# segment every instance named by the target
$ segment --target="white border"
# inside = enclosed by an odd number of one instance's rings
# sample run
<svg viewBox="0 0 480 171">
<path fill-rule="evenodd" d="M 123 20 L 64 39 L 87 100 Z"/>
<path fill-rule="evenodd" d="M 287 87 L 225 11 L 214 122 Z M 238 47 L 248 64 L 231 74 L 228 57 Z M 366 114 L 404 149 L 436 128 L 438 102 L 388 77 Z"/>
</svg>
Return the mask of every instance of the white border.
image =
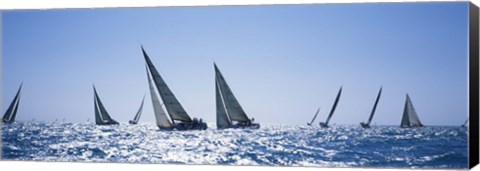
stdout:
<svg viewBox="0 0 480 171">
<path fill-rule="evenodd" d="M 133 0 L 0 0 L 0 9 L 50 9 L 73 8 L 94 8 L 117 7 L 147 7 L 170 6 L 191 6 L 224 5 L 258 5 L 281 4 L 301 4 L 324 3 L 361 3 L 384 2 L 436 2 L 459 1 L 468 1 L 466 0 L 429 0 L 431 1 L 423 0 L 234 0 L 226 1 L 204 0 L 193 0 L 171 1 L 141 0 L 131 1 Z M 473 0 L 473 2 L 479 2 L 480 0 Z"/>
</svg>

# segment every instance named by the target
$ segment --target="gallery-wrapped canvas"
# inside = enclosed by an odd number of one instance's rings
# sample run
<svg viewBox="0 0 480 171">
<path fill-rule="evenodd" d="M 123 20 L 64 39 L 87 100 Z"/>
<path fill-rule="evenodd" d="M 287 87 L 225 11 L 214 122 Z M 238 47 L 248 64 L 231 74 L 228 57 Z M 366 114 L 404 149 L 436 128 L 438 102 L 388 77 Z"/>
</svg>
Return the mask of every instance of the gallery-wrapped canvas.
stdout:
<svg viewBox="0 0 480 171">
<path fill-rule="evenodd" d="M 2 40 L 2 85 L 1 160 L 12 161 L 99 162 L 118 163 L 283 166 L 335 168 L 469 169 L 478 164 L 479 106 L 478 7 L 469 2 L 418 2 L 414 3 L 378 3 L 206 6 L 24 10 L 1 10 Z"/>
</svg>

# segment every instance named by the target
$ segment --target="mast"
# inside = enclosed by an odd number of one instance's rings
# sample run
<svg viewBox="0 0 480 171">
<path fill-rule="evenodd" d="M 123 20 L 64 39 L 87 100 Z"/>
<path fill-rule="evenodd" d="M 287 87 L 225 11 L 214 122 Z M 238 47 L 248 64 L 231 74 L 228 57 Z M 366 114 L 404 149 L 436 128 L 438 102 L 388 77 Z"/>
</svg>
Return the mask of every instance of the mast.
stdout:
<svg viewBox="0 0 480 171">
<path fill-rule="evenodd" d="M 368 120 L 368 124 L 367 122 L 368 126 L 371 122 L 373 118 L 374 114 L 376 110 L 377 105 L 381 96 L 382 90 L 382 86 L 379 91 L 374 105 Z"/>
<path fill-rule="evenodd" d="M 159 94 L 163 101 L 166 109 L 171 118 L 173 123 L 174 120 L 178 120 L 188 122 L 192 122 L 192 120 L 183 107 L 179 102 L 160 75 L 153 64 L 145 51 L 142 45 L 142 51 L 147 64 L 148 70 L 149 70 L 153 80 L 155 84 Z"/>
</svg>

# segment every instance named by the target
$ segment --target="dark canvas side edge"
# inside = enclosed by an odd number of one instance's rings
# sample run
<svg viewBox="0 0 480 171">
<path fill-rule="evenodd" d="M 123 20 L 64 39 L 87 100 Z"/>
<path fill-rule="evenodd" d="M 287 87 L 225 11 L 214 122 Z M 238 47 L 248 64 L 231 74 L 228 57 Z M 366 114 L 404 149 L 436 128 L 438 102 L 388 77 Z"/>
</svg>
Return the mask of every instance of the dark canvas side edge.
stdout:
<svg viewBox="0 0 480 171">
<path fill-rule="evenodd" d="M 469 168 L 471 169 L 479 163 L 479 99 L 479 20 L 479 11 L 478 7 L 471 2 L 469 2 L 469 118 L 470 116 L 469 125 L 469 156 Z"/>
</svg>

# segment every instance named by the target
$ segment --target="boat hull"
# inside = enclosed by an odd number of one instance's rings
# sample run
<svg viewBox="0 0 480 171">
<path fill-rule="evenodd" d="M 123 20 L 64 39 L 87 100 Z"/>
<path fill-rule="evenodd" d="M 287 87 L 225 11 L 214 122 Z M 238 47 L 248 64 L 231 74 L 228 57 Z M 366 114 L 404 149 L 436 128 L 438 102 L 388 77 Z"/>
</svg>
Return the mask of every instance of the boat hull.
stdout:
<svg viewBox="0 0 480 171">
<path fill-rule="evenodd" d="M 251 123 L 250 125 L 246 125 L 238 124 L 238 123 L 230 126 L 222 127 L 217 127 L 217 129 L 258 129 L 260 128 L 260 124 L 258 123 Z"/>
<path fill-rule="evenodd" d="M 165 131 L 171 131 L 175 130 L 180 131 L 197 130 L 206 130 L 208 127 L 206 123 L 202 122 L 196 122 L 198 123 L 190 122 L 179 122 L 181 123 L 176 123 L 171 127 L 159 127 L 160 130 Z"/>
<path fill-rule="evenodd" d="M 119 123 L 114 121 L 115 122 L 110 122 L 100 123 L 96 123 L 96 125 L 119 125 Z"/>
<path fill-rule="evenodd" d="M 324 123 L 325 122 L 321 122 L 319 123 L 322 128 L 328 128 L 329 127 L 328 124 Z"/>
<path fill-rule="evenodd" d="M 399 126 L 402 128 L 414 128 L 425 127 L 422 125 L 409 125 L 411 126 L 405 125 L 407 126 Z"/>
<path fill-rule="evenodd" d="M 370 125 L 367 123 L 361 122 L 360 124 L 362 128 L 370 128 Z"/>
<path fill-rule="evenodd" d="M 132 120 L 131 121 L 130 119 L 129 124 L 136 125 L 138 123 L 136 122 Z"/>
<path fill-rule="evenodd" d="M 188 123 L 179 123 L 174 125 L 174 127 L 175 129 L 180 131 L 191 130 L 206 130 L 208 128 L 207 124 L 203 122 L 196 123 L 190 122 L 191 123 L 186 122 Z"/>
<path fill-rule="evenodd" d="M 2 120 L 1 122 L 0 120 L 0 123 L 4 125 L 9 124 L 10 124 L 14 123 L 6 120 Z"/>
</svg>

